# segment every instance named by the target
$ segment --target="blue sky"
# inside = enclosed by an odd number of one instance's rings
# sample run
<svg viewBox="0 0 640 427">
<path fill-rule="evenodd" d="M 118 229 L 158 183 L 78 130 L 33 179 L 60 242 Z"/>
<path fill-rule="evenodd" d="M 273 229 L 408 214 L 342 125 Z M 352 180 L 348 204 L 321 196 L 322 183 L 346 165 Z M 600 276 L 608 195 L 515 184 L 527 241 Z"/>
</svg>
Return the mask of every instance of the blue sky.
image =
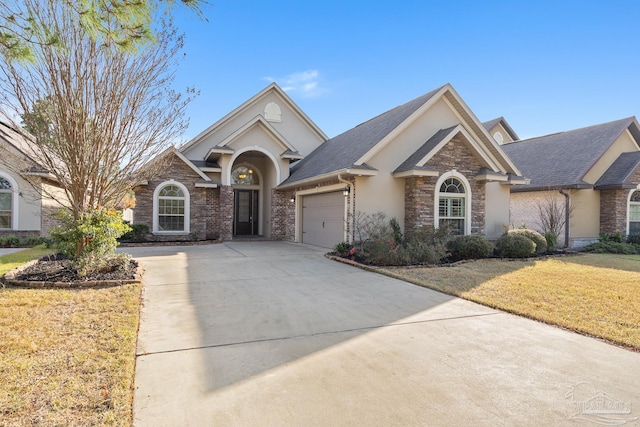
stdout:
<svg viewBox="0 0 640 427">
<path fill-rule="evenodd" d="M 503 115 L 522 138 L 567 130 L 640 114 L 640 33 L 638 29 L 640 2 L 628 1 L 385 1 L 272 1 L 211 0 L 202 8 L 208 23 L 183 10 L 177 12 L 177 24 L 186 37 L 186 58 L 180 64 L 175 83 L 178 88 L 195 85 L 201 95 L 189 106 L 190 127 L 184 139 L 190 139 L 273 81 L 282 86 L 307 115 L 330 137 L 448 82 L 450 82 L 482 122 Z"/>
</svg>

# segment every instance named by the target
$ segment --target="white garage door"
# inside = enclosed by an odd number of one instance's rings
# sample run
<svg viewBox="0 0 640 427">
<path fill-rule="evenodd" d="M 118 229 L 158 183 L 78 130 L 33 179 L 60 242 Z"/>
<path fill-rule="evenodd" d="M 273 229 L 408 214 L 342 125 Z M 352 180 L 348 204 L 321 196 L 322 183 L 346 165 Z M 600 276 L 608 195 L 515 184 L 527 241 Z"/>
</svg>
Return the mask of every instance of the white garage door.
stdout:
<svg viewBox="0 0 640 427">
<path fill-rule="evenodd" d="M 334 192 L 303 196 L 302 229 L 302 239 L 304 243 L 315 245 L 327 248 L 333 248 L 337 243 L 344 241 L 344 231 L 345 223 L 344 219 L 345 199 L 342 192 Z"/>
</svg>

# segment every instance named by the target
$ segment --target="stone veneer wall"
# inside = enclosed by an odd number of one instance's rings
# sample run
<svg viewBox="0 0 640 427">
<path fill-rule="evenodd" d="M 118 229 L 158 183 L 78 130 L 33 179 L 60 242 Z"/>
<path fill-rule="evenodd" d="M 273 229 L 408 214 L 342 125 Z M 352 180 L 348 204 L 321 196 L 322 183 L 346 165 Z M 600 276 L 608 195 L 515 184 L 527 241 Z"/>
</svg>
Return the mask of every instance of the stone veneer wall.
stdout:
<svg viewBox="0 0 640 427">
<path fill-rule="evenodd" d="M 426 164 L 433 167 L 441 174 L 454 170 L 464 176 L 469 181 L 472 201 L 471 212 L 471 234 L 484 234 L 485 212 L 485 183 L 477 180 L 476 176 L 482 166 L 474 154 L 458 136 L 454 138 L 433 157 Z M 413 177 L 405 179 L 405 233 L 408 237 L 421 226 L 434 226 L 434 219 L 435 185 L 439 177 Z"/>
<path fill-rule="evenodd" d="M 213 202 L 219 189 L 195 187 L 195 183 L 203 178 L 177 157 L 173 156 L 165 168 L 154 178 L 150 180 L 147 185 L 135 187 L 136 201 L 136 206 L 134 210 L 134 223 L 146 223 L 151 231 L 153 223 L 153 194 L 157 186 L 166 181 L 173 179 L 186 187 L 190 196 L 190 232 L 183 234 L 160 235 L 151 233 L 147 236 L 148 240 L 161 241 L 198 240 L 209 238 L 214 238 L 220 233 L 215 227 L 216 219 L 212 217 L 217 209 Z"/>
<path fill-rule="evenodd" d="M 600 232 L 605 233 L 614 233 L 619 232 L 624 235 L 627 231 L 627 203 L 629 190 L 600 190 Z"/>
<path fill-rule="evenodd" d="M 605 233 L 615 233 L 619 232 L 623 235 L 627 233 L 628 211 L 628 199 L 631 189 L 626 189 L 622 190 L 600 190 L 600 232 Z M 627 181 L 636 185 L 640 184 L 640 167 L 631 174 Z"/>
</svg>

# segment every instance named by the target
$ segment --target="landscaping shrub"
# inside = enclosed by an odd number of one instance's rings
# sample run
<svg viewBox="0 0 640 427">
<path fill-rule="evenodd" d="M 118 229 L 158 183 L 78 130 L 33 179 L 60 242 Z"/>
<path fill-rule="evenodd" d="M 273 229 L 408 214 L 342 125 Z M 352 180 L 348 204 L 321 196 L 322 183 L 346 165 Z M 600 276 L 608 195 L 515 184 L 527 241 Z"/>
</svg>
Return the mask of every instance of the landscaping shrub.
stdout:
<svg viewBox="0 0 640 427">
<path fill-rule="evenodd" d="M 124 222 L 131 230 L 122 235 L 119 239 L 120 241 L 141 242 L 146 241 L 146 236 L 149 232 L 149 226 L 146 224 L 141 224 L 137 223 L 131 224 L 126 221 Z"/>
<path fill-rule="evenodd" d="M 0 238 L 0 246 L 9 247 L 16 247 L 20 246 L 20 240 L 18 237 L 14 236 L 8 236 L 4 238 Z"/>
<path fill-rule="evenodd" d="M 93 271 L 99 270 L 114 254 L 118 243 L 117 239 L 130 229 L 122 220 L 122 215 L 120 211 L 102 209 L 85 213 L 79 219 L 75 220 L 67 210 L 59 210 L 55 215 L 60 221 L 61 225 L 51 230 L 51 235 L 56 247 L 65 255 L 72 260 L 79 275 L 85 275 Z"/>
<path fill-rule="evenodd" d="M 343 257 L 347 257 L 351 255 L 351 251 L 353 247 L 353 245 L 347 242 L 342 242 L 338 244 L 334 247 L 334 251 L 338 256 Z"/>
<path fill-rule="evenodd" d="M 599 238 L 600 242 L 608 242 L 623 243 L 623 239 L 621 233 L 619 232 L 615 232 L 617 233 L 600 233 Z"/>
<path fill-rule="evenodd" d="M 389 221 L 389 225 L 391 229 L 395 243 L 399 245 L 402 244 L 403 240 L 403 235 L 401 231 L 401 228 L 396 218 L 394 217 Z"/>
<path fill-rule="evenodd" d="M 495 246 L 498 255 L 502 257 L 517 258 L 521 258 L 533 256 L 535 253 L 536 245 L 533 240 L 532 240 L 524 234 L 520 233 L 509 233 L 503 234 L 496 242 Z"/>
<path fill-rule="evenodd" d="M 382 239 L 377 238 L 367 243 L 366 248 L 366 262 L 375 265 L 395 266 L 402 265 L 408 265 L 411 263 L 411 259 L 407 250 L 401 245 L 397 245 L 393 238 Z"/>
<path fill-rule="evenodd" d="M 446 247 L 450 255 L 453 260 L 476 259 L 489 257 L 493 250 L 493 245 L 483 237 L 478 235 L 460 235 L 453 238 L 446 243 Z"/>
<path fill-rule="evenodd" d="M 546 241 L 548 250 L 553 250 L 557 248 L 558 237 L 556 233 L 552 231 L 548 231 L 543 234 L 543 235 Z"/>
<path fill-rule="evenodd" d="M 640 253 L 640 247 L 636 245 L 629 243 L 623 243 L 609 240 L 605 240 L 588 245 L 580 249 L 582 252 L 598 253 L 621 254 L 636 254 Z"/>
<path fill-rule="evenodd" d="M 626 241 L 628 243 L 636 245 L 640 245 L 640 234 L 632 234 L 627 236 Z"/>
<path fill-rule="evenodd" d="M 537 232 L 533 230 L 529 229 L 515 229 L 510 231 L 507 233 L 513 234 L 517 234 L 524 235 L 535 243 L 535 253 L 538 255 L 546 253 L 547 249 L 547 242 L 544 236 Z"/>
</svg>

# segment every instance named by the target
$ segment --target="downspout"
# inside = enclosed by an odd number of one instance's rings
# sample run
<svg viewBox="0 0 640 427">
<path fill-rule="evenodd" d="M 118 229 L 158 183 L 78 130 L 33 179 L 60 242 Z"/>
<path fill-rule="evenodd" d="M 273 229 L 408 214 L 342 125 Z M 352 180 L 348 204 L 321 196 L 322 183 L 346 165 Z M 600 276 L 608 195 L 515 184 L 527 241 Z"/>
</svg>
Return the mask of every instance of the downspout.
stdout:
<svg viewBox="0 0 640 427">
<path fill-rule="evenodd" d="M 565 198 L 565 247 L 569 248 L 570 225 L 570 197 L 569 193 L 564 192 L 563 189 L 559 189 L 559 193 L 563 195 Z"/>
<path fill-rule="evenodd" d="M 349 214 L 349 209 L 351 212 L 351 223 L 349 228 L 351 233 L 348 233 L 348 242 L 353 244 L 353 236 L 355 224 L 355 211 L 354 213 L 355 207 L 354 186 L 352 182 L 347 180 L 343 179 L 341 174 L 338 174 L 338 181 L 345 184 L 349 187 L 350 207 L 347 208 L 347 219 Z"/>
</svg>

